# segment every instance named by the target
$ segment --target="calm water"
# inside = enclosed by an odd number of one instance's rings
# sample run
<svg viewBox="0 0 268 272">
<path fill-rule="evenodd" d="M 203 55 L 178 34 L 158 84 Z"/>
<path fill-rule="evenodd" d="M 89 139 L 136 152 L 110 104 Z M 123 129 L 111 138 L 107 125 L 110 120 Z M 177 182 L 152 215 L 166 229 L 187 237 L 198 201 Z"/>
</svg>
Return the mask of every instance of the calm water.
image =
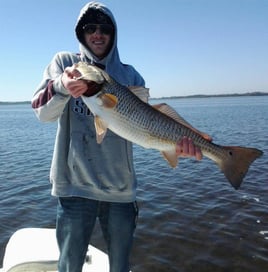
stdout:
<svg viewBox="0 0 268 272">
<path fill-rule="evenodd" d="M 211 135 L 216 143 L 224 145 L 240 145 L 256 147 L 264 151 L 264 155 L 253 163 L 240 190 L 236 191 L 231 187 L 214 163 L 207 159 L 197 162 L 191 159 L 181 159 L 179 166 L 175 170 L 170 169 L 159 153 L 153 150 L 145 150 L 135 145 L 134 150 L 137 174 L 139 181 L 138 197 L 140 208 L 140 214 L 132 259 L 133 271 L 140 272 L 162 271 L 199 272 L 245 272 L 249 271 L 260 272 L 268 271 L 268 96 L 260 97 L 185 99 L 165 100 L 193 125 Z M 2 261 L 5 246 L 11 234 L 19 228 L 28 227 L 53 227 L 55 223 L 55 214 L 56 200 L 50 196 L 50 186 L 48 178 L 56 128 L 56 123 L 47 124 L 41 123 L 37 120 L 29 105 L 0 105 L 0 112 L 0 265 Z M 106 249 L 97 226 L 92 239 L 93 244 L 102 249 Z M 157 99 L 151 103 L 161 103 Z"/>
</svg>

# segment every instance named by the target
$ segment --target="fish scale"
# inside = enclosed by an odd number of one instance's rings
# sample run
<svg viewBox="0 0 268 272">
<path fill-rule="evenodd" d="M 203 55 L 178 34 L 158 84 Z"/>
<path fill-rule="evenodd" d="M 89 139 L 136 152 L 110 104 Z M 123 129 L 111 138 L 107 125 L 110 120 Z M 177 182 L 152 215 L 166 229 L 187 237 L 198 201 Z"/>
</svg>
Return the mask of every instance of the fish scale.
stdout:
<svg viewBox="0 0 268 272">
<path fill-rule="evenodd" d="M 144 135 L 148 136 L 148 130 L 150 135 L 156 135 L 161 139 L 168 139 L 174 134 L 168 132 L 171 131 L 166 129 L 158 122 L 163 120 L 159 119 L 156 113 L 153 108 L 149 108 L 143 105 L 144 103 L 142 102 L 125 87 L 118 88 L 114 87 L 115 83 L 111 85 L 107 84 L 104 87 L 104 91 L 111 94 L 116 95 L 118 99 L 118 103 L 113 110 L 113 114 L 121 117 L 121 119 L 126 121 L 124 127 L 127 133 L 131 130 L 136 130 L 143 131 Z M 140 113 L 144 111 L 144 115 L 148 118 L 141 118 Z M 170 126 L 171 123 L 165 122 L 166 126 Z M 173 122 L 173 120 L 170 121 Z"/>
</svg>

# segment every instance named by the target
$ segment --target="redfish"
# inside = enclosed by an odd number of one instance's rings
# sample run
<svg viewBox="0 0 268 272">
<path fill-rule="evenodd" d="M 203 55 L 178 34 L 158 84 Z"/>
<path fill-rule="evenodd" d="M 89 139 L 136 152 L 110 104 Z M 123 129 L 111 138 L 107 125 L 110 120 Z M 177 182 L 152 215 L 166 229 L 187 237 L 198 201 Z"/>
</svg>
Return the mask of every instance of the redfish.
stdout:
<svg viewBox="0 0 268 272">
<path fill-rule="evenodd" d="M 118 83 L 104 71 L 97 67 L 83 62 L 78 62 L 76 69 L 80 72 L 81 76 L 77 79 L 93 81 L 101 85 L 101 91 L 90 97 L 82 96 L 82 99 L 89 109 L 94 114 L 97 142 L 102 142 L 108 129 L 127 140 L 146 148 L 152 148 L 160 151 L 163 156 L 173 168 L 177 166 L 178 162 L 178 157 L 176 153 L 176 145 L 184 136 L 192 139 L 195 146 L 199 147 L 204 155 L 216 163 L 231 184 L 235 189 L 239 188 L 252 162 L 264 153 L 260 150 L 255 148 L 235 146 L 223 146 L 213 143 L 210 136 L 194 128 L 173 109 L 166 104 L 154 105 L 147 104 L 148 93 L 148 89 L 142 88 L 129 88 Z"/>
</svg>

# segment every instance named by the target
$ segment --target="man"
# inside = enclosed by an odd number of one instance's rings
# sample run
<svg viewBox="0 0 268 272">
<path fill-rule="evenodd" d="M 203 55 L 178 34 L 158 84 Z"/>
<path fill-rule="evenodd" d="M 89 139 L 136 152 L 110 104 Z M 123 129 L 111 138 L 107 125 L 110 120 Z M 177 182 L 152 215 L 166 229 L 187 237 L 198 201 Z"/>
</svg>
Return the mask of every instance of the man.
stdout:
<svg viewBox="0 0 268 272">
<path fill-rule="evenodd" d="M 42 121 L 53 121 L 58 120 L 58 127 L 51 169 L 50 178 L 52 185 L 52 195 L 58 196 L 57 225 L 57 239 L 60 251 L 59 266 L 59 272 L 81 272 L 91 234 L 98 216 L 107 246 L 111 272 L 126 272 L 130 270 L 129 260 L 138 209 L 136 203 L 136 179 L 133 165 L 132 144 L 109 131 L 104 140 L 100 145 L 96 143 L 94 123 L 92 114 L 80 99 L 81 94 L 89 96 L 95 94 L 101 88 L 97 84 L 75 79 L 79 75 L 74 64 L 80 61 L 94 63 L 103 69 L 121 84 L 128 86 L 144 86 L 145 82 L 141 76 L 132 66 L 121 64 L 117 47 L 117 26 L 111 11 L 100 3 L 90 2 L 81 11 L 75 29 L 80 46 L 80 55 L 62 51 L 56 55 L 45 70 L 43 79 L 32 100 L 32 105 L 38 118 Z M 181 156 L 194 156 L 198 159 L 203 158 L 200 150 L 194 147 L 190 139 L 184 138 L 177 146 L 177 153 Z"/>
</svg>

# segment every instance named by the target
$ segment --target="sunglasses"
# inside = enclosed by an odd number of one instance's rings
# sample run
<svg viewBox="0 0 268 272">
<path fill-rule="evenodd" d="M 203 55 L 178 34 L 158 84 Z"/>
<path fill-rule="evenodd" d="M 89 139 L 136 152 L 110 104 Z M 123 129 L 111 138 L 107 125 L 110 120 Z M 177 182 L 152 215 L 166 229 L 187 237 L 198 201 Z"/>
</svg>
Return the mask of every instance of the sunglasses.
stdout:
<svg viewBox="0 0 268 272">
<path fill-rule="evenodd" d="M 113 33 L 114 29 L 112 25 L 108 24 L 85 24 L 87 25 L 83 26 L 83 29 L 86 33 L 91 34 L 95 33 L 97 29 L 103 34 L 107 35 L 111 35 Z"/>
</svg>

